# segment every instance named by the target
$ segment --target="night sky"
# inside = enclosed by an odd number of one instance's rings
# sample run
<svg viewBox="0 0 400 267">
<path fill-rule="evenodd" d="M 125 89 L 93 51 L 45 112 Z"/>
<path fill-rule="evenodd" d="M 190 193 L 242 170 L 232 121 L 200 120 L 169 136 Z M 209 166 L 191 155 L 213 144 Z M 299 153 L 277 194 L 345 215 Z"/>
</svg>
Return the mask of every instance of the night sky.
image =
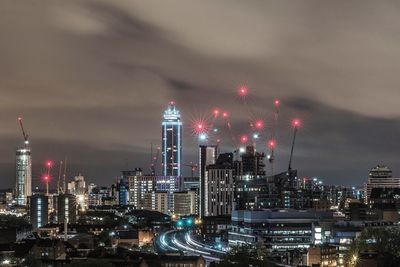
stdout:
<svg viewBox="0 0 400 267">
<path fill-rule="evenodd" d="M 197 159 L 197 142 L 190 129 L 191 121 L 208 116 L 214 107 L 228 111 L 235 137 L 248 132 L 251 113 L 266 120 L 267 130 L 272 118 L 273 99 L 278 98 L 282 101 L 279 121 L 276 169 L 283 171 L 287 166 L 292 130 L 290 124 L 292 117 L 303 120 L 298 135 L 293 164 L 301 176 L 318 176 L 327 184 L 359 185 L 366 181 L 369 169 L 378 164 L 387 164 L 399 177 L 400 133 L 400 55 L 399 51 L 400 5 L 397 1 L 210 1 L 129 1 L 89 0 L 85 1 L 0 1 L 0 175 L 2 188 L 13 187 L 15 149 L 23 143 L 16 117 L 22 116 L 32 144 L 34 184 L 39 182 L 43 162 L 48 159 L 58 161 L 67 156 L 69 162 L 68 175 L 72 177 L 81 172 L 88 181 L 104 185 L 114 183 L 121 170 L 137 167 L 148 169 L 151 143 L 157 146 L 161 141 L 161 115 L 170 100 L 175 100 L 183 116 L 184 130 L 184 164 Z M 233 150 L 228 131 L 220 124 L 222 151 L 229 152 Z M 246 106 L 237 95 L 237 87 L 244 84 L 250 88 Z M 257 150 L 265 150 L 261 141 Z M 183 170 L 189 176 L 189 167 Z"/>
</svg>

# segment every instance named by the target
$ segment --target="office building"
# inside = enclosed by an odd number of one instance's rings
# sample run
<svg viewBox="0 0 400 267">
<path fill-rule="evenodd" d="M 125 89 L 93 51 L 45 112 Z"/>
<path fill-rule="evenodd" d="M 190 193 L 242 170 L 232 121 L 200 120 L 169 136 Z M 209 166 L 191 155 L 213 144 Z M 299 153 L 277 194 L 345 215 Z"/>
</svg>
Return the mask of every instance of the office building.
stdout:
<svg viewBox="0 0 400 267">
<path fill-rule="evenodd" d="M 164 191 L 151 191 L 153 192 L 148 192 L 144 193 L 143 199 L 142 202 L 141 209 L 157 211 L 162 213 L 167 214 L 169 210 L 168 205 L 168 192 Z"/>
<path fill-rule="evenodd" d="M 118 181 L 117 185 L 118 199 L 118 205 L 124 206 L 129 205 L 129 187 L 128 180 L 127 180 L 123 177 Z"/>
<path fill-rule="evenodd" d="M 171 101 L 168 107 L 165 111 L 163 116 L 162 127 L 162 170 L 163 176 L 181 176 L 182 149 L 182 124 L 180 111 L 176 109 L 175 102 Z"/>
<path fill-rule="evenodd" d="M 217 155 L 217 147 L 215 146 L 200 145 L 199 148 L 199 197 L 199 201 L 198 205 L 199 209 L 199 213 L 200 217 L 204 217 L 205 215 L 205 194 L 206 196 L 205 189 L 205 183 L 206 169 L 208 165 L 216 164 L 215 163 Z"/>
<path fill-rule="evenodd" d="M 32 168 L 31 151 L 28 145 L 26 145 L 25 148 L 19 149 L 16 152 L 16 176 L 15 195 L 16 205 L 27 205 L 27 198 L 32 195 Z"/>
<path fill-rule="evenodd" d="M 169 212 L 173 212 L 173 193 L 176 192 L 181 191 L 182 187 L 182 181 L 180 176 L 156 176 L 156 190 L 159 191 L 166 191 L 168 194 L 168 206 Z"/>
<path fill-rule="evenodd" d="M 196 190 L 189 190 L 191 191 L 174 192 L 173 195 L 173 214 L 177 215 L 178 216 L 183 216 L 196 214 Z"/>
<path fill-rule="evenodd" d="M 279 251 L 286 252 L 290 250 L 301 249 L 306 249 L 315 244 L 320 244 L 322 239 L 322 230 L 319 224 L 325 220 L 329 221 L 333 219 L 333 212 L 322 212 L 311 210 L 296 210 L 286 209 L 284 210 L 257 210 L 252 211 L 244 210 L 239 210 L 233 211 L 231 216 L 232 226 L 228 234 L 229 244 L 233 246 L 242 245 L 248 245 L 261 244 L 266 247 L 268 251 Z"/>
<path fill-rule="evenodd" d="M 371 190 L 374 188 L 400 188 L 400 178 L 396 178 L 392 177 L 392 172 L 387 166 L 383 166 L 379 165 L 370 170 L 369 175 L 368 181 L 365 188 L 365 203 L 368 203 L 370 195 L 371 195 Z"/>
<path fill-rule="evenodd" d="M 227 215 L 231 214 L 233 208 L 234 196 L 235 195 L 234 178 L 233 153 L 227 153 L 223 154 L 220 154 L 215 164 L 209 165 L 206 169 L 205 179 L 204 184 L 205 188 L 204 193 L 204 216 L 214 216 Z"/>
<path fill-rule="evenodd" d="M 93 206 L 106 205 L 106 203 L 110 205 L 114 205 L 114 198 L 112 190 L 112 188 L 102 186 L 104 187 L 95 187 L 91 189 L 90 188 L 90 192 L 88 196 L 88 200 L 89 206 Z"/>
<path fill-rule="evenodd" d="M 36 194 L 29 197 L 30 211 L 29 216 L 30 214 L 30 222 L 32 225 L 33 229 L 36 229 L 41 227 L 47 224 L 48 222 L 49 214 L 48 203 L 48 196 L 47 196 L 43 194 Z"/>
</svg>

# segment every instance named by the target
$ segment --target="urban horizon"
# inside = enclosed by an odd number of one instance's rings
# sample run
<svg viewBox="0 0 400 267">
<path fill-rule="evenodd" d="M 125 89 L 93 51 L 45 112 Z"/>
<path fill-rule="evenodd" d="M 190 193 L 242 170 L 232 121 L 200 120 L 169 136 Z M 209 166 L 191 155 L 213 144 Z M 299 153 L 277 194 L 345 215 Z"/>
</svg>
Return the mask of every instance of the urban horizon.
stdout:
<svg viewBox="0 0 400 267">
<path fill-rule="evenodd" d="M 400 5 L 394 2 L 366 0 L 362 1 L 277 1 L 89 0 L 53 1 L 0 1 L 0 86 L 0 266 L 11 267 L 349 267 L 400 267 L 400 184 L 399 143 L 400 130 L 398 33 Z"/>
<path fill-rule="evenodd" d="M 264 115 L 268 120 L 262 119 L 263 115 L 257 116 L 248 105 L 248 101 L 253 99 L 245 100 L 243 95 L 239 91 L 241 87 L 246 88 L 246 94 L 250 92 L 247 86 L 238 86 L 233 93 L 238 95 L 239 100 L 238 104 L 248 116 L 240 125 L 244 125 L 241 129 L 237 127 L 228 130 L 225 122 L 220 123 L 219 127 L 213 127 L 213 112 L 221 109 L 217 108 L 202 111 L 201 115 L 194 116 L 190 119 L 183 120 L 183 134 L 182 139 L 184 152 L 182 158 L 187 158 L 191 160 L 182 160 L 182 176 L 190 176 L 191 171 L 188 164 L 199 161 L 196 157 L 199 144 L 219 145 L 221 152 L 232 152 L 239 148 L 250 144 L 254 141 L 252 135 L 258 132 L 264 136 L 257 139 L 255 144 L 257 152 L 264 152 L 268 156 L 270 152 L 270 146 L 272 130 L 274 122 L 273 117 L 274 110 L 269 109 L 271 114 Z M 160 147 L 161 141 L 157 142 L 149 142 L 147 150 L 142 152 L 147 155 L 147 160 L 139 159 L 137 165 L 133 159 L 123 158 L 118 159 L 122 162 L 125 161 L 120 170 L 115 170 L 115 175 L 111 177 L 100 179 L 103 183 L 97 183 L 96 177 L 91 176 L 87 177 L 87 173 L 93 173 L 92 168 L 98 169 L 100 167 L 89 163 L 90 168 L 80 167 L 76 167 L 76 157 L 67 154 L 62 158 L 55 159 L 48 156 L 41 159 L 34 157 L 33 164 L 33 186 L 40 188 L 43 184 L 43 178 L 47 171 L 46 162 L 51 161 L 54 166 L 52 166 L 52 173 L 50 181 L 50 189 L 55 191 L 60 163 L 66 159 L 70 161 L 67 170 L 68 179 L 71 180 L 74 176 L 81 175 L 86 176 L 90 182 L 105 186 L 119 179 L 122 171 L 138 168 L 143 169 L 145 173 L 150 173 L 151 165 L 151 154 L 153 148 L 153 154 Z M 285 170 L 289 156 L 290 148 L 290 133 L 291 135 L 290 122 L 286 117 L 284 122 L 280 121 L 277 124 L 281 133 L 274 141 L 279 155 L 276 165 L 281 171 Z M 368 175 L 369 169 L 377 165 L 382 165 L 391 166 L 377 160 L 374 164 L 363 170 L 358 170 L 365 175 L 358 178 L 359 182 L 345 183 L 334 182 L 328 182 L 332 179 L 326 179 L 322 176 L 312 173 L 312 169 L 306 172 L 302 172 L 302 166 L 297 166 L 301 177 L 311 178 L 315 177 L 330 185 L 337 185 L 361 187 L 365 185 Z M 219 140 L 213 139 L 201 140 L 201 135 L 206 133 L 212 135 L 212 130 L 219 130 L 224 132 Z M 301 139 L 305 136 L 301 132 L 298 142 L 300 142 L 296 150 L 304 151 L 304 147 L 298 147 L 304 144 Z M 162 169 L 160 160 L 155 168 L 159 175 Z M 246 136 L 250 139 L 244 143 L 239 142 L 242 136 Z M 271 100 L 270 106 L 274 106 L 274 101 L 280 101 L 279 106 L 283 105 L 281 100 Z M 205 129 L 196 129 L 199 123 L 204 124 Z M 257 122 L 262 123 L 262 127 L 258 129 L 254 126 Z M 231 138 L 236 139 L 238 148 L 235 148 Z M 10 185 L 0 189 L 7 189 L 14 186 L 11 181 Z M 16 121 L 14 129 L 19 130 L 18 120 Z M 14 167 L 9 165 L 8 172 L 11 172 Z M 21 139 L 20 143 L 23 142 L 23 135 L 19 134 Z M 287 123 L 286 127 L 281 126 L 282 123 Z M 221 110 L 220 118 L 222 116 L 222 112 L 231 113 Z M 49 155 L 54 155 L 54 152 L 48 152 Z M 40 147 L 34 146 L 40 151 Z M 297 154 L 297 158 L 303 156 Z M 315 171 L 314 173 L 320 173 L 320 171 Z M 22 115 L 19 119 L 23 119 Z M 283 143 L 279 142 L 283 139 Z M 12 147 L 19 146 L 17 144 Z M 308 135 L 306 127 L 306 134 Z"/>
</svg>

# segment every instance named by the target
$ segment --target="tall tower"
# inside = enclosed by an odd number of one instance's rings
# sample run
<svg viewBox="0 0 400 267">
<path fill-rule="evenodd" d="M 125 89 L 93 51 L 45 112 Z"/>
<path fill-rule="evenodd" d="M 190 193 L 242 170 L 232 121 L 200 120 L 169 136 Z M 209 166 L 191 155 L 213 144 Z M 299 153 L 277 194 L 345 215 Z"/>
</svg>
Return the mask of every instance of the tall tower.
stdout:
<svg viewBox="0 0 400 267">
<path fill-rule="evenodd" d="M 27 205 L 27 197 L 32 195 L 32 183 L 31 185 L 32 177 L 32 169 L 31 152 L 29 144 L 28 136 L 24 130 L 22 122 L 22 118 L 18 118 L 19 122 L 23 134 L 24 140 L 24 147 L 17 149 L 16 154 L 16 174 L 15 195 L 15 199 L 18 205 Z"/>
<path fill-rule="evenodd" d="M 165 111 L 163 116 L 162 127 L 162 160 L 163 176 L 181 176 L 181 169 L 182 147 L 182 124 L 180 112 L 176 109 L 174 101 L 171 101 L 168 107 Z"/>
<path fill-rule="evenodd" d="M 32 177 L 32 172 L 31 151 L 29 147 L 25 148 L 19 149 L 16 152 L 16 177 L 15 198 L 18 205 L 27 205 L 27 197 L 32 195 L 32 187 L 31 183 Z"/>
</svg>

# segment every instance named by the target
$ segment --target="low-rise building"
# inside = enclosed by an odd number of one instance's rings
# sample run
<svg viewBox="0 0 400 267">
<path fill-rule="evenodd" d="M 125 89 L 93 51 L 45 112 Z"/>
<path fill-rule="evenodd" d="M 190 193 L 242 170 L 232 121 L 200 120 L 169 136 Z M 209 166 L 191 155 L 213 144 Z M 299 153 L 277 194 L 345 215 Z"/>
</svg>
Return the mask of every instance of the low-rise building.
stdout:
<svg viewBox="0 0 400 267">
<path fill-rule="evenodd" d="M 116 247 L 122 247 L 131 248 L 135 246 L 139 246 L 139 235 L 138 230 L 134 229 L 120 229 L 122 230 L 117 230 L 113 232 L 112 233 L 112 237 L 111 241 L 113 246 Z"/>
<path fill-rule="evenodd" d="M 232 220 L 232 227 L 228 234 L 229 244 L 234 246 L 239 245 L 250 245 L 258 243 L 269 251 L 286 251 L 296 249 L 306 249 L 313 245 L 321 242 L 321 228 L 318 224 L 324 220 L 333 220 L 333 212 L 309 210 L 297 210 L 285 209 L 283 210 L 259 210 L 249 211 L 247 210 L 233 211 L 231 218 Z"/>
<path fill-rule="evenodd" d="M 318 246 L 308 248 L 307 257 L 307 265 L 310 266 L 320 266 L 333 267 L 337 266 L 337 249 L 335 246 L 327 245 L 322 245 Z"/>
</svg>

